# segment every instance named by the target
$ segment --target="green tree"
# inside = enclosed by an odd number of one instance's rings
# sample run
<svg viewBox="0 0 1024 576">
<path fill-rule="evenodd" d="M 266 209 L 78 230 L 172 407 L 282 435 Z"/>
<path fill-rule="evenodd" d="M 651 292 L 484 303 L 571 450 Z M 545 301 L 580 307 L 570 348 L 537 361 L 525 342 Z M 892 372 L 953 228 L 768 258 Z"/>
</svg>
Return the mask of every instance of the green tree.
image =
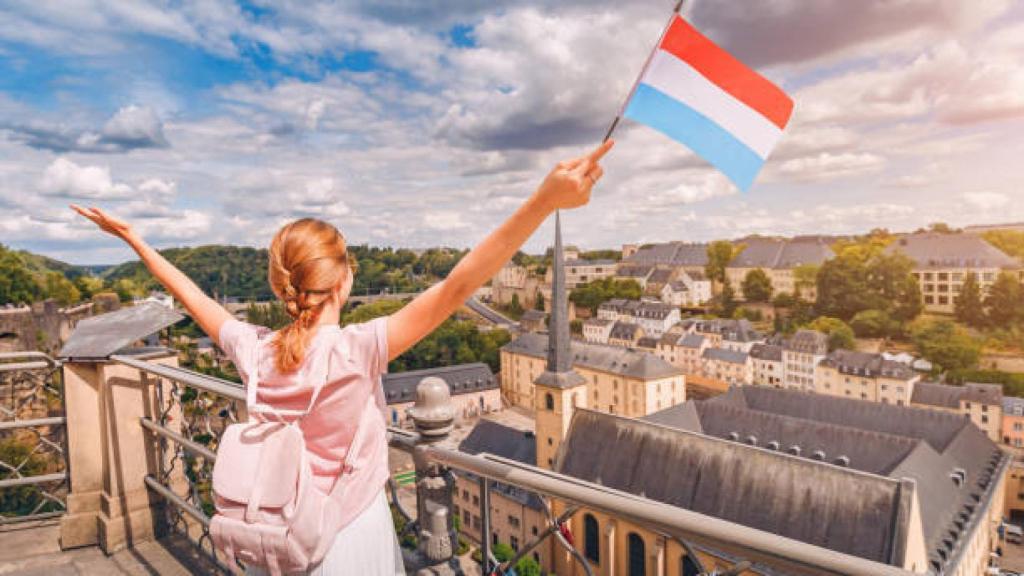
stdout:
<svg viewBox="0 0 1024 576">
<path fill-rule="evenodd" d="M 955 299 L 954 306 L 955 317 L 960 321 L 970 326 L 977 328 L 982 326 L 985 322 L 985 308 L 982 299 L 980 288 L 975 273 L 968 273 L 959 294 Z"/>
<path fill-rule="evenodd" d="M 528 556 L 523 558 L 515 565 L 516 576 L 541 576 L 541 569 L 538 563 L 531 557 Z"/>
<path fill-rule="evenodd" d="M 1011 230 L 997 230 L 987 232 L 983 234 L 983 238 L 988 242 L 1005 253 L 1020 260 L 1024 260 L 1024 232 Z"/>
<path fill-rule="evenodd" d="M 43 290 L 33 273 L 29 270 L 24 261 L 17 253 L 8 250 L 0 244 L 0 305 L 11 303 L 16 304 L 30 303 L 39 299 L 43 295 Z"/>
<path fill-rule="evenodd" d="M 117 280 L 111 285 L 111 289 L 117 294 L 120 301 L 125 302 L 131 301 L 134 298 L 140 296 L 144 293 L 144 289 L 137 284 L 136 282 L 129 278 L 122 278 Z"/>
<path fill-rule="evenodd" d="M 104 281 L 100 278 L 87 273 L 74 278 L 73 283 L 78 290 L 82 299 L 91 299 L 94 295 L 104 291 Z"/>
<path fill-rule="evenodd" d="M 855 338 L 853 330 L 846 323 L 839 319 L 827 317 L 819 317 L 809 324 L 807 328 L 821 332 L 827 335 L 828 339 L 828 347 L 830 351 L 838 349 L 855 349 Z"/>
<path fill-rule="evenodd" d="M 741 285 L 741 287 L 745 300 L 752 302 L 768 302 L 771 298 L 773 289 L 771 281 L 764 269 L 758 268 L 748 272 L 745 277 Z"/>
<path fill-rule="evenodd" d="M 81 295 L 74 283 L 67 279 L 63 273 L 56 271 L 50 271 L 45 274 L 44 281 L 45 293 L 48 298 L 52 298 L 62 305 L 67 305 L 75 303 L 80 300 Z"/>
<path fill-rule="evenodd" d="M 540 311 L 545 311 L 545 301 L 544 297 L 542 293 L 538 291 L 535 295 L 534 304 L 534 309 Z"/>
<path fill-rule="evenodd" d="M 509 311 L 516 317 L 521 316 L 524 311 L 519 299 L 518 294 L 513 294 L 511 301 L 509 305 Z"/>
<path fill-rule="evenodd" d="M 707 250 L 707 262 L 705 266 L 705 273 L 708 278 L 715 282 L 724 283 L 725 279 L 725 270 L 739 252 L 735 246 L 729 241 L 715 241 L 708 245 Z"/>
<path fill-rule="evenodd" d="M 515 550 L 509 545 L 503 542 L 500 542 L 492 547 L 492 553 L 497 561 L 503 563 L 512 559 L 515 555 Z"/>
<path fill-rule="evenodd" d="M 386 300 L 379 300 L 348 309 L 341 317 L 341 324 L 346 325 L 356 323 L 363 323 L 378 317 L 392 314 L 402 308 L 406 304 L 402 301 L 388 299 Z"/>
<path fill-rule="evenodd" d="M 948 320 L 922 322 L 911 330 L 912 339 L 919 353 L 940 370 L 967 370 L 976 367 L 980 355 L 981 345 L 967 331 Z"/>
<path fill-rule="evenodd" d="M 889 314 L 883 310 L 872 309 L 859 312 L 851 319 L 850 326 L 857 337 L 876 338 L 881 338 L 895 336 L 899 331 L 900 326 L 898 322 L 891 318 Z"/>
<path fill-rule="evenodd" d="M 989 324 L 996 327 L 1006 328 L 1014 325 L 1024 318 L 1024 302 L 1020 282 L 1012 273 L 1002 272 L 990 287 L 987 296 L 984 301 Z"/>
<path fill-rule="evenodd" d="M 616 298 L 633 299 L 639 299 L 643 293 L 639 283 L 633 280 L 621 280 L 613 278 L 602 278 L 577 286 L 569 295 L 569 300 L 579 307 L 588 309 L 595 315 L 599 306 L 608 300 Z"/>
<path fill-rule="evenodd" d="M 724 318 L 732 318 L 738 308 L 738 304 L 735 297 L 735 292 L 727 276 L 723 283 L 722 289 L 719 295 L 715 297 L 712 307 L 712 311 L 717 315 Z"/>
<path fill-rule="evenodd" d="M 246 310 L 246 318 L 249 323 L 268 327 L 274 330 L 277 330 L 286 326 L 292 322 L 292 318 L 288 315 L 282 302 L 278 301 L 274 301 L 261 304 L 252 302 Z"/>
<path fill-rule="evenodd" d="M 874 307 L 867 280 L 867 265 L 855 254 L 846 253 L 826 261 L 822 266 L 817 277 L 817 310 L 820 315 L 844 319 L 852 318 L 856 313 Z"/>
<path fill-rule="evenodd" d="M 804 264 L 793 269 L 794 285 L 794 295 L 799 297 L 816 286 L 817 276 L 820 266 L 813 264 Z"/>
</svg>

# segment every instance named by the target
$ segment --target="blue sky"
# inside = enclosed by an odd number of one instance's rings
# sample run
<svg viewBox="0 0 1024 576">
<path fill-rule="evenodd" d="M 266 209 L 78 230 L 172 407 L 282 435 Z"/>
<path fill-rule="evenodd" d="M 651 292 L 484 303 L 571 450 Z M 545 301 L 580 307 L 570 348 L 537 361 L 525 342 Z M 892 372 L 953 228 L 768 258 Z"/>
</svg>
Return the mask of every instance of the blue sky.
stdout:
<svg viewBox="0 0 1024 576">
<path fill-rule="evenodd" d="M 0 9 L 0 242 L 78 263 L 110 263 L 130 258 L 129 252 L 72 217 L 67 202 L 103 205 L 131 220 L 158 246 L 231 242 L 262 247 L 282 222 L 311 214 L 337 223 L 352 243 L 416 247 L 473 245 L 528 196 L 552 164 L 598 142 L 670 11 L 672 0 L 538 0 L 415 2 L 411 0 L 243 2 L 110 2 L 75 0 L 54 4 L 17 0 Z M 765 0 L 731 3 L 694 0 L 685 13 L 706 34 L 786 89 L 797 101 L 793 123 L 753 188 L 744 195 L 687 150 L 648 129 L 625 123 L 591 204 L 564 216 L 566 240 L 591 249 L 631 242 L 731 238 L 749 234 L 856 233 L 880 226 L 907 231 L 938 220 L 961 225 L 1024 219 L 1024 9 L 1010 0 Z M 538 251 L 550 242 L 549 223 L 526 246 Z"/>
</svg>

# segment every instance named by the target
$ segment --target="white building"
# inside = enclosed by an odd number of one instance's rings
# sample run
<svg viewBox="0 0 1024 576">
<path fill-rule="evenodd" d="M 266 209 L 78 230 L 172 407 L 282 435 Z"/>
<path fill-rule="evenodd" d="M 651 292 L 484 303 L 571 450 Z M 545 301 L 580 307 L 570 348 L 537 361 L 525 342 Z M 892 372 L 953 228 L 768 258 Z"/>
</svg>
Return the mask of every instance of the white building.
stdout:
<svg viewBox="0 0 1024 576">
<path fill-rule="evenodd" d="M 705 305 L 712 297 L 712 285 L 710 281 L 704 278 L 702 274 L 689 274 L 684 271 L 680 271 L 675 280 L 665 284 L 662 289 L 660 296 L 662 301 L 673 306 L 693 307 Z"/>
<path fill-rule="evenodd" d="M 611 319 L 598 317 L 586 319 L 583 323 L 583 332 L 584 340 L 589 343 L 594 343 L 607 344 L 609 339 L 612 328 L 616 321 Z"/>
<path fill-rule="evenodd" d="M 673 326 L 681 321 L 680 311 L 678 307 L 653 300 L 638 300 L 612 299 L 598 306 L 598 318 L 637 324 L 643 328 L 645 335 L 655 338 L 659 338 Z"/>
<path fill-rule="evenodd" d="M 812 330 L 801 329 L 783 344 L 782 359 L 784 366 L 784 384 L 786 388 L 813 392 L 815 388 L 815 377 L 817 364 L 828 355 L 828 340 L 825 334 Z"/>
</svg>

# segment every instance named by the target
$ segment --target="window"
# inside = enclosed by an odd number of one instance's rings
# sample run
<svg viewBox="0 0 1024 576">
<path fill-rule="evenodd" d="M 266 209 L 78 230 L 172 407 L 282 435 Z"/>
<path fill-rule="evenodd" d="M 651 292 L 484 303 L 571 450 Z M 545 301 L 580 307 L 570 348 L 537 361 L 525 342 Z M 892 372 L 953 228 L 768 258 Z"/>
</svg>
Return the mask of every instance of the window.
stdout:
<svg viewBox="0 0 1024 576">
<path fill-rule="evenodd" d="M 511 536 L 510 537 L 510 544 L 513 550 L 518 551 L 519 547 L 519 542 L 517 537 L 513 535 Z"/>
<path fill-rule="evenodd" d="M 495 531 L 492 534 L 492 545 L 495 546 L 499 543 L 498 535 Z"/>
<path fill-rule="evenodd" d="M 468 501 L 469 499 L 469 494 L 468 490 L 464 489 L 462 491 L 462 499 Z"/>
<path fill-rule="evenodd" d="M 471 522 L 471 513 L 467 510 L 463 509 L 463 524 L 467 526 L 469 526 Z"/>
<path fill-rule="evenodd" d="M 538 530 L 537 526 L 532 526 L 531 531 L 531 532 L 533 536 L 537 536 L 538 534 Z"/>
<path fill-rule="evenodd" d="M 588 513 L 584 517 L 584 554 L 586 558 L 596 564 L 600 564 L 600 541 L 599 526 L 598 522 L 594 516 Z"/>
<path fill-rule="evenodd" d="M 511 515 L 510 514 L 507 518 L 508 524 L 514 528 L 519 528 L 520 524 L 520 519 Z"/>
<path fill-rule="evenodd" d="M 545 407 L 547 410 L 554 411 L 554 401 L 552 393 L 545 393 Z"/>
<path fill-rule="evenodd" d="M 982 405 L 982 412 L 987 412 L 988 410 L 988 405 Z"/>
<path fill-rule="evenodd" d="M 472 499 L 473 501 L 473 505 L 475 506 L 479 506 L 480 502 L 479 497 L 478 495 L 474 495 Z"/>
<path fill-rule="evenodd" d="M 983 424 L 987 424 L 988 422 L 988 416 L 984 414 L 981 417 L 981 421 Z"/>
<path fill-rule="evenodd" d="M 682 576 L 700 576 L 700 569 L 694 560 L 688 555 L 684 554 L 681 558 L 681 572 Z"/>
<path fill-rule="evenodd" d="M 646 576 L 646 568 L 645 545 L 642 537 L 635 533 L 630 533 L 628 537 L 628 576 Z"/>
<path fill-rule="evenodd" d="M 479 516 L 474 515 L 473 517 L 473 521 L 472 525 L 475 530 L 480 530 L 481 526 L 481 520 Z"/>
<path fill-rule="evenodd" d="M 553 439 L 552 437 L 548 437 L 547 441 L 549 446 L 553 446 Z"/>
</svg>

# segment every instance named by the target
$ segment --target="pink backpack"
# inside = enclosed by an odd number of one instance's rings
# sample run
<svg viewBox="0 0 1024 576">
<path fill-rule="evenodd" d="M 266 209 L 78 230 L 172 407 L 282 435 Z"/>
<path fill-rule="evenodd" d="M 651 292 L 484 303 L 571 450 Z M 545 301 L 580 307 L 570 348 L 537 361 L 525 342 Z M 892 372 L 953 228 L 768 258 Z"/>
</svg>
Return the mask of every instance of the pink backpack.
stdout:
<svg viewBox="0 0 1024 576">
<path fill-rule="evenodd" d="M 210 523 L 210 532 L 214 545 L 230 562 L 236 559 L 246 565 L 264 567 L 274 576 L 308 570 L 322 560 L 340 528 L 340 506 L 345 477 L 352 469 L 350 462 L 362 442 L 365 418 L 361 418 L 338 479 L 329 494 L 314 486 L 310 465 L 307 461 L 305 440 L 299 423 L 313 408 L 324 383 L 316 384 L 307 410 L 277 410 L 268 405 L 257 404 L 258 372 L 250 369 L 246 400 L 250 421 L 228 426 L 222 435 L 213 472 L 213 489 L 216 512 Z M 270 413 L 275 421 L 253 418 L 255 413 Z M 374 398 L 371 394 L 366 410 L 375 411 Z"/>
</svg>

